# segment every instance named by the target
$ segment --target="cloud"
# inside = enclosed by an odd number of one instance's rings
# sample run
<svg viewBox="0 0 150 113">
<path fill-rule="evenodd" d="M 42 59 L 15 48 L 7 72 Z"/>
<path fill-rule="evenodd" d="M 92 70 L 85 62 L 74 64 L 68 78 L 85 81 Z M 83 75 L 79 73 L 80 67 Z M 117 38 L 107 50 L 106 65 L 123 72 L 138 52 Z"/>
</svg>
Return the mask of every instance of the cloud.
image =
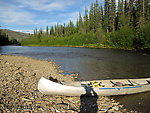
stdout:
<svg viewBox="0 0 150 113">
<path fill-rule="evenodd" d="M 27 30 L 13 30 L 17 32 L 29 33 L 33 34 L 34 32 L 34 30 L 29 30 L 31 29 Z"/>
<path fill-rule="evenodd" d="M 8 3 L 2 2 L 0 2 L 1 6 L 0 4 L 0 13 L 1 11 L 0 16 L 0 22 L 3 23 L 7 25 L 25 25 L 32 24 L 34 23 L 33 18 L 33 14 L 32 14 L 29 12 L 22 10 L 18 7 L 17 7 L 14 5 Z"/>
<path fill-rule="evenodd" d="M 27 7 L 34 10 L 37 10 L 46 12 L 50 12 L 55 10 L 56 11 L 62 11 L 71 6 L 72 5 L 76 4 L 77 3 L 73 0 L 17 0 L 19 4 L 20 2 L 21 6 Z"/>
</svg>

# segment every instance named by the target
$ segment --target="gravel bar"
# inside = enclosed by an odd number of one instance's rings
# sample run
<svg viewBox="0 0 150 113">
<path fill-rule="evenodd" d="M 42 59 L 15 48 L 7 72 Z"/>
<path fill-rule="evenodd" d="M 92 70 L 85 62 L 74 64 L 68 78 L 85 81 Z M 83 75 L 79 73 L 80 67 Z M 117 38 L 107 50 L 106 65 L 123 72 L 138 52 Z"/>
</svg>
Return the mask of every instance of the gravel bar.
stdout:
<svg viewBox="0 0 150 113">
<path fill-rule="evenodd" d="M 21 56 L 4 55 L 0 55 L 0 113 L 54 113 L 122 113 L 126 113 L 127 111 L 123 106 L 110 97 L 98 96 L 100 97 L 87 97 L 83 96 L 79 97 L 61 96 L 54 96 L 44 95 L 38 91 L 37 86 L 38 82 L 42 76 L 43 77 L 47 78 L 52 77 L 60 81 L 73 81 L 78 77 L 74 75 L 76 74 L 69 75 L 65 75 L 60 73 L 59 67 L 55 62 L 45 61 L 30 58 Z"/>
</svg>

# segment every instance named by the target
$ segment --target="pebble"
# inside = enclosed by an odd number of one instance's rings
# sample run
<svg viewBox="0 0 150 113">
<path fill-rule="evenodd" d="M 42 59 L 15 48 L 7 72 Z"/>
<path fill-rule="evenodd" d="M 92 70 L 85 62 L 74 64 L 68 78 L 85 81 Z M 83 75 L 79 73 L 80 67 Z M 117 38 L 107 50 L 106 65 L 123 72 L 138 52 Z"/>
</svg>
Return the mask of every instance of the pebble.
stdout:
<svg viewBox="0 0 150 113">
<path fill-rule="evenodd" d="M 77 77 L 73 72 L 73 76 L 59 74 L 60 70 L 59 72 L 57 66 L 54 62 L 51 63 L 46 61 L 36 60 L 35 59 L 18 56 L 0 55 L 1 62 L 0 69 L 0 89 L 1 87 L 0 96 L 0 112 L 24 112 L 28 113 L 27 112 L 31 113 L 36 112 L 49 112 L 56 113 L 54 112 L 61 113 L 67 113 L 90 112 L 96 112 L 100 113 L 105 112 L 117 112 L 117 111 L 121 113 L 122 111 L 126 112 L 126 110 L 124 110 L 123 106 L 116 102 L 112 99 L 108 97 L 97 97 L 95 100 L 95 97 L 85 97 L 82 101 L 80 97 L 58 96 L 49 96 L 41 94 L 37 89 L 37 85 L 39 80 L 42 76 L 46 78 L 52 77 L 59 80 L 64 81 L 72 81 Z"/>
<path fill-rule="evenodd" d="M 23 100 L 21 101 L 32 101 L 26 97 L 25 97 L 21 99 Z"/>
<path fill-rule="evenodd" d="M 117 111 L 119 110 L 119 106 L 114 106 L 111 108 Z"/>
</svg>

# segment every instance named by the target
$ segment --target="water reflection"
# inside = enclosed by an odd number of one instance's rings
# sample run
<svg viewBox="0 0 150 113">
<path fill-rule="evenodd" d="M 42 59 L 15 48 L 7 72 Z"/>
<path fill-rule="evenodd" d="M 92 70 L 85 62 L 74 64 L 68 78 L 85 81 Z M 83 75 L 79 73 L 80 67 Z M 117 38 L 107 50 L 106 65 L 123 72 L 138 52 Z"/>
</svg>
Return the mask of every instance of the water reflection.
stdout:
<svg viewBox="0 0 150 113">
<path fill-rule="evenodd" d="M 125 108 L 129 109 L 127 110 L 132 110 L 144 113 L 149 113 L 150 109 L 149 105 L 150 103 L 150 97 L 149 99 L 150 92 L 146 92 L 142 93 L 134 94 L 130 95 L 118 96 L 112 97 L 115 98 L 116 101 L 118 101 L 125 106 Z"/>
</svg>

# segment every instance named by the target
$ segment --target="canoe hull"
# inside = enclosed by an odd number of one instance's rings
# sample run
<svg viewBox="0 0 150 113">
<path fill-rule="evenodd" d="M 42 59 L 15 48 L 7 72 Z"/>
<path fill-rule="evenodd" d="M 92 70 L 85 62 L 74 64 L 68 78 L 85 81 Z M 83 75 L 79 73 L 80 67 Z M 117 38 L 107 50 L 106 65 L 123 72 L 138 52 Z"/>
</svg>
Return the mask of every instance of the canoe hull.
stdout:
<svg viewBox="0 0 150 113">
<path fill-rule="evenodd" d="M 88 96 L 107 96 L 118 95 L 122 95 L 138 93 L 143 92 L 150 91 L 150 84 L 137 85 L 131 86 L 112 87 L 87 87 L 72 85 L 65 85 L 54 82 L 47 79 L 43 77 L 42 77 L 39 82 L 38 85 L 38 90 L 42 93 L 48 95 L 56 95 L 73 96 L 79 96 L 83 95 Z M 103 80 L 106 81 L 107 84 L 108 80 L 107 80 Z M 78 83 L 82 83 L 80 82 L 75 82 Z"/>
<path fill-rule="evenodd" d="M 85 94 L 86 92 L 84 89 L 84 87 L 77 87 L 67 86 L 60 84 L 54 82 L 44 78 L 45 77 L 42 77 L 39 82 L 38 85 L 38 90 L 42 93 L 48 95 L 58 95 L 73 96 L 80 96 L 81 94 Z"/>
</svg>

